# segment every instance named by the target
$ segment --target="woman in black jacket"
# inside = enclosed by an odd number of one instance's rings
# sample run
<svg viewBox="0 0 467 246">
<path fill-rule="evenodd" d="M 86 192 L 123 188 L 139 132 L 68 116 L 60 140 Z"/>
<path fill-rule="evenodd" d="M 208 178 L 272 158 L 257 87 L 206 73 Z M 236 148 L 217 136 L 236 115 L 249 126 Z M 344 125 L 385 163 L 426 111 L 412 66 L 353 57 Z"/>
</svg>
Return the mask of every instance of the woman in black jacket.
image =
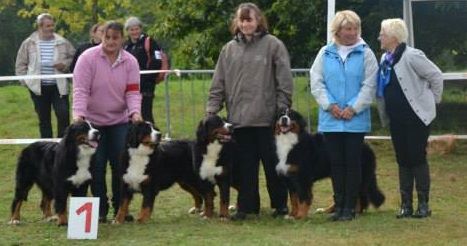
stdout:
<svg viewBox="0 0 467 246">
<path fill-rule="evenodd" d="M 89 31 L 90 39 L 90 41 L 79 46 L 76 51 L 72 61 L 70 65 L 70 72 L 73 72 L 75 66 L 79 56 L 86 50 L 89 48 L 93 47 L 101 43 L 102 36 L 104 31 L 104 25 L 101 23 L 97 23 L 99 24 L 94 24 Z"/>
<path fill-rule="evenodd" d="M 147 35 L 143 33 L 142 22 L 136 17 L 129 17 L 125 23 L 125 29 L 128 35 L 128 39 L 124 45 L 124 49 L 129 52 L 138 60 L 139 66 L 141 71 L 148 70 L 160 70 L 162 62 L 161 58 L 161 49 L 155 41 Z M 142 101 L 141 112 L 144 120 L 154 123 L 154 119 L 152 110 L 153 106 L 154 92 L 155 90 L 157 74 L 146 74 L 140 76 L 140 89 L 142 96 Z"/>
</svg>

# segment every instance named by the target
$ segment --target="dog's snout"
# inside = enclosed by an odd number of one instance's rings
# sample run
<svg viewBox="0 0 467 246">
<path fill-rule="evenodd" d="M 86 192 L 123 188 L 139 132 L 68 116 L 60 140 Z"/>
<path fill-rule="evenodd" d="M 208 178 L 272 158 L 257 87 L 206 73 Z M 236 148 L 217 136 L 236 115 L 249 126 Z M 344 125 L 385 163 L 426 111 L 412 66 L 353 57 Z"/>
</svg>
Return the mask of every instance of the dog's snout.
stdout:
<svg viewBox="0 0 467 246">
<path fill-rule="evenodd" d="M 233 130 L 233 125 L 230 123 L 225 123 L 224 126 L 224 128 L 228 130 L 230 132 L 234 131 Z"/>
<path fill-rule="evenodd" d="M 96 141 L 100 140 L 101 135 L 99 131 L 95 129 L 91 129 L 89 132 L 89 139 L 92 140 Z"/>
<path fill-rule="evenodd" d="M 161 141 L 162 135 L 160 131 L 153 129 L 151 133 L 151 140 L 155 143 L 159 143 Z"/>
<path fill-rule="evenodd" d="M 289 118 L 286 116 L 282 116 L 280 119 L 280 124 L 284 126 L 290 125 L 289 124 Z"/>
</svg>

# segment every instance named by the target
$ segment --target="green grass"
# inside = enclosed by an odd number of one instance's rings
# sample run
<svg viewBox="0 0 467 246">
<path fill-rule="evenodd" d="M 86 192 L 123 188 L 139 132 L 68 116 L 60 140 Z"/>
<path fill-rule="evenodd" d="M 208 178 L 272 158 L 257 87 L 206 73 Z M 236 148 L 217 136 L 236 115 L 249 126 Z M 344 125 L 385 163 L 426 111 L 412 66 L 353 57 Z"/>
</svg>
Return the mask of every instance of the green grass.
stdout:
<svg viewBox="0 0 467 246">
<path fill-rule="evenodd" d="M 10 214 L 10 205 L 14 190 L 14 175 L 16 158 L 23 146 L 0 145 L 0 162 L 3 168 L 0 177 L 0 245 L 61 245 L 65 244 L 104 245 L 127 245 L 132 242 L 141 245 L 403 245 L 467 245 L 466 227 L 467 223 L 467 197 L 464 192 L 467 188 L 467 141 L 459 141 L 454 153 L 447 155 L 435 155 L 429 156 L 432 180 L 432 191 L 430 203 L 434 214 L 431 218 L 423 220 L 408 219 L 404 220 L 394 219 L 399 202 L 397 169 L 392 148 L 388 141 L 371 141 L 371 145 L 376 150 L 378 161 L 378 183 L 388 199 L 378 211 L 372 208 L 353 222 L 333 223 L 326 220 L 327 215 L 310 213 L 308 218 L 302 221 L 290 221 L 270 218 L 269 202 L 265 187 L 263 174 L 261 172 L 261 197 L 262 213 L 259 219 L 242 222 L 227 222 L 216 219 L 204 220 L 196 216 L 187 214 L 187 210 L 192 206 L 191 196 L 176 186 L 160 194 L 156 200 L 154 212 L 150 221 L 143 225 L 131 223 L 118 226 L 107 224 L 99 225 L 98 241 L 67 241 L 65 228 L 41 221 L 39 207 L 40 191 L 34 187 L 22 209 L 23 224 L 18 226 L 7 226 Z M 206 92 L 209 85 L 208 81 L 200 79 L 193 83 L 187 79 L 170 83 L 171 97 L 171 111 L 173 127 L 172 137 L 179 138 L 192 137 L 196 123 L 203 114 Z M 0 87 L 0 118 L 3 119 L 0 128 L 0 138 L 33 138 L 38 136 L 37 121 L 29 96 L 24 88 L 17 86 Z M 446 110 L 454 110 L 454 115 L 447 115 L 443 110 L 437 122 L 450 122 L 450 128 L 434 125 L 435 133 L 453 132 L 466 134 L 465 121 L 458 121 L 465 118 L 466 97 L 464 92 L 453 89 L 445 94 Z M 316 123 L 316 106 L 306 92 L 306 79 L 297 79 L 296 94 L 294 104 L 302 113 L 307 114 L 309 104 L 313 130 Z M 312 210 L 330 204 L 332 195 L 330 180 L 323 180 L 314 185 L 315 197 Z M 165 116 L 161 94 L 163 90 L 161 85 L 157 93 L 155 108 L 158 124 L 165 130 Z M 131 207 L 131 213 L 136 214 L 142 202 L 138 194 Z M 384 135 L 385 129 L 375 129 Z M 181 84 L 184 94 L 179 92 Z M 193 85 L 193 96 L 189 93 Z M 237 196 L 233 193 L 232 200 Z M 453 109 L 454 104 L 459 106 Z"/>
</svg>

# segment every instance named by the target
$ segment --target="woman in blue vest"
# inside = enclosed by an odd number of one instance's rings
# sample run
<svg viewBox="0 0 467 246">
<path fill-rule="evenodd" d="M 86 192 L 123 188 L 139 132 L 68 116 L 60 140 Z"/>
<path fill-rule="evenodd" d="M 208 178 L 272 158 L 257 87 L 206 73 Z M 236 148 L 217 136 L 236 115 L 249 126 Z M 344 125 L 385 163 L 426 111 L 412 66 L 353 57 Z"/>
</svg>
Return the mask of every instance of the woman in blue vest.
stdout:
<svg viewBox="0 0 467 246">
<path fill-rule="evenodd" d="M 355 218 L 355 208 L 361 180 L 361 148 L 365 134 L 371 130 L 370 106 L 375 92 L 376 78 L 378 64 L 375 55 L 361 37 L 361 20 L 355 12 L 348 10 L 337 12 L 331 24 L 331 30 L 333 37 L 333 41 L 321 49 L 315 59 L 310 71 L 310 82 L 311 92 L 319 105 L 319 114 L 318 131 L 324 134 L 331 162 L 332 183 L 334 192 L 335 212 L 330 219 L 334 221 L 347 221 Z"/>
</svg>

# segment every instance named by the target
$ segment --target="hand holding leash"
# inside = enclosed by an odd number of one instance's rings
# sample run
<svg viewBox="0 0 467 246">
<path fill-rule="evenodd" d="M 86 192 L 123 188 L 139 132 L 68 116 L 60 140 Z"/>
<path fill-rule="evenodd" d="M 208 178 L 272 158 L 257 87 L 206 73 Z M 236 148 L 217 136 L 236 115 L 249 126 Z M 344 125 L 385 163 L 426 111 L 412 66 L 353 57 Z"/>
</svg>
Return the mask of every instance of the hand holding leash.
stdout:
<svg viewBox="0 0 467 246">
<path fill-rule="evenodd" d="M 80 116 L 76 116 L 73 118 L 73 122 L 76 123 L 84 121 L 84 117 Z"/>
<path fill-rule="evenodd" d="M 143 119 L 139 113 L 133 113 L 131 117 L 131 121 L 134 123 L 141 122 L 143 121 Z"/>
</svg>

